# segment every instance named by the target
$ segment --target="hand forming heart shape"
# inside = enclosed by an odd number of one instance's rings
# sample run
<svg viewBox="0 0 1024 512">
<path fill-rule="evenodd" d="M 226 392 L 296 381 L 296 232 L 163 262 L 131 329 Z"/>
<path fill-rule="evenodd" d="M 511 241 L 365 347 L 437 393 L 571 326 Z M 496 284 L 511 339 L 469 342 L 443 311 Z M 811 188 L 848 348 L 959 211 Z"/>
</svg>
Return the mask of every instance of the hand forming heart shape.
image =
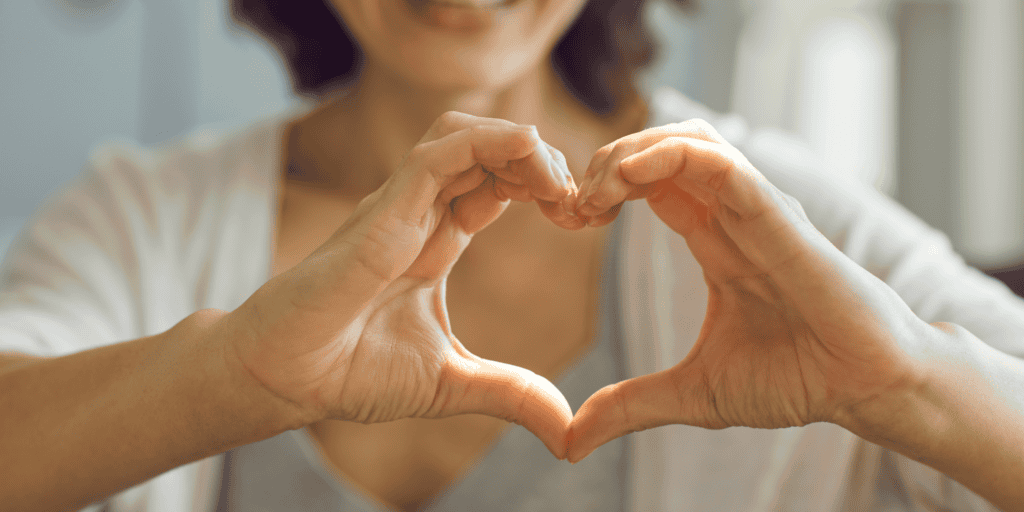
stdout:
<svg viewBox="0 0 1024 512">
<path fill-rule="evenodd" d="M 540 438 L 555 456 L 565 458 L 565 430 L 572 415 L 566 400 L 551 382 L 525 369 L 479 358 L 467 351 L 451 331 L 445 301 L 445 287 L 450 270 L 474 234 L 498 217 L 512 198 L 537 201 L 548 218 L 566 228 L 581 228 L 584 224 L 564 207 L 574 200 L 575 187 L 561 153 L 542 142 L 534 127 L 450 112 L 440 117 L 384 185 L 361 201 L 349 219 L 324 244 L 296 266 L 269 281 L 225 320 L 246 335 L 225 337 L 236 340 L 231 348 L 240 366 L 302 426 L 326 418 L 377 423 L 409 417 L 435 418 L 466 413 L 481 413 L 520 423 Z"/>
<path fill-rule="evenodd" d="M 797 202 L 774 187 L 706 123 L 694 121 L 648 130 L 620 139 L 596 152 L 578 194 L 561 153 L 542 142 L 534 128 L 450 112 L 439 119 L 380 190 L 363 199 L 350 219 L 323 245 L 299 265 L 268 282 L 229 317 L 244 329 L 230 347 L 242 367 L 273 397 L 307 424 L 325 418 L 370 422 L 479 412 L 519 423 L 539 437 L 556 457 L 577 461 L 602 444 L 625 433 L 671 423 L 720 428 L 737 425 L 773 428 L 831 420 L 908 378 L 909 364 L 893 333 L 919 333 L 931 327 L 916 318 L 894 292 L 839 252 L 812 226 Z M 537 202 L 547 217 L 568 230 L 611 223 L 624 201 L 643 198 L 669 227 L 684 237 L 704 272 L 710 300 L 702 332 L 690 355 L 672 369 L 610 385 L 589 398 L 574 418 L 562 394 L 547 380 L 527 370 L 480 358 L 468 352 L 451 331 L 444 300 L 447 275 L 473 235 L 500 215 L 511 199 Z"/>
<path fill-rule="evenodd" d="M 624 200 L 644 197 L 657 216 L 684 239 L 703 270 L 710 297 L 700 335 L 687 357 L 670 369 L 607 386 L 588 399 L 574 417 L 568 435 L 568 459 L 577 462 L 603 443 L 626 433 L 668 424 L 684 424 L 716 429 L 737 426 L 780 428 L 824 421 L 844 424 L 859 409 L 918 377 L 907 344 L 926 339 L 937 330 L 917 317 L 892 289 L 844 255 L 812 225 L 798 202 L 777 189 L 707 123 L 698 120 L 647 130 L 621 139 L 597 152 L 581 184 L 578 214 L 590 217 L 590 225 L 609 223 Z"/>
</svg>

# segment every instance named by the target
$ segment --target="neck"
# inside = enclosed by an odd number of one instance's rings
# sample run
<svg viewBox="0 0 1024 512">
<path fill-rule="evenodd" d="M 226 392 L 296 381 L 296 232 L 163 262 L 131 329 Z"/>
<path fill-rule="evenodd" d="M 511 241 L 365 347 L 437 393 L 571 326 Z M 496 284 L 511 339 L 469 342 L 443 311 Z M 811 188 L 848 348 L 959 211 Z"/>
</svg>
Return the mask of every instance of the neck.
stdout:
<svg viewBox="0 0 1024 512">
<path fill-rule="evenodd" d="M 400 164 L 402 158 L 419 140 L 438 116 L 447 111 L 452 110 L 483 117 L 499 118 L 522 124 L 536 125 L 542 137 L 554 144 L 560 138 L 558 132 L 572 126 L 577 130 L 596 120 L 566 92 L 549 65 L 538 66 L 533 72 L 502 88 L 469 90 L 441 90 L 412 83 L 367 63 L 358 81 L 345 95 L 324 104 L 292 125 L 288 149 L 291 161 L 302 169 L 302 178 L 347 191 L 354 195 L 364 195 L 379 187 Z"/>
</svg>

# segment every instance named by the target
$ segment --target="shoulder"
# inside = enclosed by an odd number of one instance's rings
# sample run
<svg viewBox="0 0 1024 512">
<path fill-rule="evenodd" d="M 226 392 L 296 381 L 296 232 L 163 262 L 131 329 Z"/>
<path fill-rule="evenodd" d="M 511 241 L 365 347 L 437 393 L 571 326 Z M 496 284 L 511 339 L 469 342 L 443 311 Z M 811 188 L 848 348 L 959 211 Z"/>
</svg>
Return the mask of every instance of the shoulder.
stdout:
<svg viewBox="0 0 1024 512">
<path fill-rule="evenodd" d="M 37 211 L 27 228 L 29 236 L 40 232 L 79 227 L 91 231 L 114 232 L 131 239 L 132 244 L 171 238 L 177 234 L 196 232 L 198 225 L 217 218 L 217 212 L 241 194 L 255 207 L 256 198 L 270 197 L 276 184 L 284 116 L 278 115 L 234 128 L 202 127 L 157 145 L 145 146 L 128 139 L 111 139 L 92 150 L 80 175 L 62 188 Z"/>
<path fill-rule="evenodd" d="M 199 129 L 163 144 L 146 147 L 129 140 L 111 140 L 96 147 L 90 154 L 82 173 L 46 201 L 32 216 L 10 246 L 0 278 L 3 285 L 10 285 L 10 278 L 24 267 L 37 267 L 42 260 L 66 266 L 76 260 L 76 255 L 90 254 L 127 270 L 148 255 L 179 252 L 207 233 L 231 204 L 245 204 L 250 210 L 268 205 L 274 182 L 279 142 L 275 142 L 280 122 L 273 118 L 232 130 Z"/>
<path fill-rule="evenodd" d="M 97 147 L 89 156 L 85 174 L 110 184 L 124 186 L 125 198 L 145 193 L 182 199 L 214 193 L 232 185 L 247 183 L 252 185 L 265 184 L 276 168 L 276 157 L 279 151 L 282 119 L 273 117 L 236 128 L 200 127 L 188 133 L 157 145 L 143 146 L 129 140 L 111 140 Z"/>
</svg>

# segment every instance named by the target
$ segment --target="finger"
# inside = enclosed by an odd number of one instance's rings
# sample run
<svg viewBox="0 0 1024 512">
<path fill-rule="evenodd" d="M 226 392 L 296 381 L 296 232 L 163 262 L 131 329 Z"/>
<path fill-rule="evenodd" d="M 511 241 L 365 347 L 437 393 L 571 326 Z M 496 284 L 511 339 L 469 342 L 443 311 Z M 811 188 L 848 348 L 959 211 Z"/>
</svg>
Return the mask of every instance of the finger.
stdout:
<svg viewBox="0 0 1024 512">
<path fill-rule="evenodd" d="M 719 134 L 710 123 L 703 119 L 698 118 L 694 118 L 682 122 L 669 124 L 661 128 L 666 132 L 666 134 L 672 136 L 681 136 L 727 145 L 726 139 Z"/>
<path fill-rule="evenodd" d="M 546 201 L 538 199 L 536 201 L 541 212 L 556 225 L 565 229 L 573 230 L 577 230 L 587 226 L 586 219 L 578 216 L 575 212 L 568 209 L 565 200 L 556 202 Z M 568 200 L 572 202 L 572 196 L 567 196 Z"/>
<path fill-rule="evenodd" d="M 631 155 L 645 150 L 670 137 L 685 137 L 715 143 L 725 143 L 724 139 L 705 121 L 698 119 L 652 128 L 621 138 L 611 145 L 611 151 L 607 146 L 592 159 L 591 165 L 581 187 L 577 204 L 577 214 L 584 216 L 597 216 L 623 201 L 644 198 L 651 193 L 650 182 L 633 182 L 622 175 L 620 168 L 621 161 Z M 596 222 L 599 224 L 611 221 L 606 218 Z"/>
<path fill-rule="evenodd" d="M 557 225 L 566 229 L 580 229 L 586 226 L 585 221 L 577 216 L 565 205 L 574 203 L 575 186 L 572 182 L 572 178 L 567 169 L 564 157 L 555 148 L 547 147 L 558 165 L 563 169 L 570 186 L 571 192 L 561 202 L 546 201 L 535 198 L 527 185 L 511 183 L 493 174 L 489 175 L 494 179 L 482 186 L 489 186 L 493 188 L 494 199 L 502 200 L 509 199 L 522 202 L 532 201 L 536 200 L 542 213 Z M 485 224 L 480 225 L 470 233 L 478 231 L 495 219 L 491 219 Z M 446 191 L 454 187 L 454 183 Z M 474 183 L 467 180 L 466 183 Z M 460 182 L 464 180 L 460 177 Z M 462 201 L 461 197 L 458 201 Z"/>
<path fill-rule="evenodd" d="M 442 190 L 438 197 L 441 202 L 449 203 L 457 197 L 470 192 L 484 183 L 491 175 L 483 170 L 482 166 L 478 164 L 466 172 L 460 175 L 449 185 Z"/>
<path fill-rule="evenodd" d="M 599 227 L 612 223 L 621 210 L 623 203 L 620 202 L 606 211 L 597 215 L 590 217 L 587 223 L 588 226 L 593 227 Z"/>
<path fill-rule="evenodd" d="M 406 157 L 400 169 L 390 178 L 385 186 L 385 196 L 381 202 L 391 210 L 392 214 L 413 224 L 420 224 L 442 189 L 453 183 L 460 174 L 471 170 L 479 164 L 488 167 L 506 167 L 509 161 L 527 158 L 541 143 L 534 127 L 482 125 L 463 129 L 439 139 L 421 144 L 413 148 Z"/>
<path fill-rule="evenodd" d="M 561 201 L 571 194 L 575 187 L 572 184 L 572 179 L 564 162 L 557 161 L 552 155 L 547 144 L 538 138 L 532 152 L 526 157 L 508 162 L 508 167 L 530 190 L 537 199 L 553 202 Z"/>
<path fill-rule="evenodd" d="M 570 170 L 569 171 L 567 160 L 562 152 L 549 144 L 545 143 L 545 144 L 552 159 L 552 163 L 557 171 L 561 173 L 564 179 L 569 185 L 570 190 L 574 195 L 578 190 Z"/>
<path fill-rule="evenodd" d="M 591 183 L 595 178 L 600 170 L 604 168 L 605 164 L 614 150 L 616 143 L 612 143 L 600 148 L 594 155 L 588 165 L 588 167 L 580 183 L 578 193 L 577 208 L 582 204 L 589 191 Z"/>
<path fill-rule="evenodd" d="M 486 168 L 486 171 L 494 175 L 504 181 L 512 184 L 523 185 L 524 182 L 522 178 L 506 165 L 503 167 L 492 167 Z"/>
<path fill-rule="evenodd" d="M 453 217 L 455 221 L 462 229 L 466 233 L 471 235 L 476 233 L 498 218 L 509 204 L 509 200 L 499 195 L 495 186 L 496 177 L 491 175 L 475 189 L 456 198 L 452 206 Z"/>
<path fill-rule="evenodd" d="M 447 218 L 440 221 L 437 228 L 425 242 L 417 258 L 406 271 L 406 275 L 430 279 L 445 275 L 449 272 L 470 242 L 472 235 L 487 226 L 501 215 L 509 204 L 509 200 L 498 196 L 493 183 L 496 178 L 492 175 L 486 175 L 484 181 L 472 191 L 461 195 L 450 202 L 450 210 Z"/>
<path fill-rule="evenodd" d="M 438 117 L 417 144 L 439 139 L 461 130 L 475 126 L 486 125 L 501 127 L 507 127 L 516 126 L 516 124 L 510 121 L 502 119 L 475 116 L 470 114 L 454 111 L 448 111 Z"/>
<path fill-rule="evenodd" d="M 579 202 L 577 210 L 580 215 L 589 217 L 597 215 L 624 201 L 633 190 L 633 185 L 625 182 L 622 178 L 618 168 L 620 161 L 634 151 L 635 145 L 622 143 L 617 145 L 611 153 L 603 162 L 598 169 Z"/>
<path fill-rule="evenodd" d="M 587 225 L 585 220 L 576 215 L 575 211 L 576 197 L 578 191 L 564 155 L 554 147 L 547 145 L 549 153 L 555 166 L 563 175 L 568 184 L 569 192 L 561 201 L 555 202 L 537 199 L 538 206 L 544 215 L 557 225 L 565 229 L 575 230 L 583 228 Z"/>
<path fill-rule="evenodd" d="M 808 243 L 827 248 L 830 244 L 808 221 L 800 208 L 789 200 L 732 148 L 700 140 L 674 137 L 662 141 L 648 149 L 622 161 L 620 166 L 629 181 L 658 181 L 670 177 L 672 183 L 689 192 L 696 191 L 706 195 L 702 200 L 708 207 L 705 213 L 714 214 L 732 241 L 752 263 L 763 271 L 771 271 L 784 262 L 793 262 L 795 255 L 808 251 Z M 685 235 L 689 233 L 688 220 L 683 215 L 677 227 L 670 215 L 658 215 L 676 231 Z M 664 211 L 671 201 L 659 208 Z M 660 210 L 652 201 L 652 209 Z"/>
<path fill-rule="evenodd" d="M 688 238 L 700 221 L 705 221 L 709 212 L 707 205 L 688 191 L 683 189 L 671 181 L 665 181 L 658 184 L 654 193 L 647 198 L 648 203 L 657 216 L 675 232 Z"/>
<path fill-rule="evenodd" d="M 671 177 L 678 182 L 688 181 L 707 188 L 720 203 L 728 207 L 741 218 L 750 218 L 758 216 L 774 206 L 765 190 L 772 185 L 729 146 L 686 137 L 669 137 L 650 147 L 623 160 L 619 165 L 625 180 L 635 183 L 649 183 Z"/>
<path fill-rule="evenodd" d="M 364 300 L 378 291 L 380 287 L 408 270 L 419 257 L 426 243 L 432 236 L 442 219 L 435 208 L 441 191 L 450 184 L 462 189 L 485 176 L 479 168 L 482 163 L 504 167 L 509 160 L 523 158 L 536 149 L 538 138 L 533 127 L 487 125 L 464 129 L 437 140 L 419 145 L 408 154 L 401 167 L 383 187 L 360 202 L 355 221 L 347 222 L 337 233 L 349 243 L 327 243 L 342 253 L 341 257 L 331 258 L 341 269 L 355 269 L 339 273 L 342 278 L 337 284 L 355 299 Z M 443 251 L 423 259 L 436 263 L 447 258 L 449 251 L 446 246 Z M 431 265 L 426 265 L 418 271 L 429 272 Z"/>
<path fill-rule="evenodd" d="M 527 186 L 507 181 L 495 175 L 494 187 L 498 196 L 499 197 L 519 202 L 529 202 L 535 200 Z"/>
<path fill-rule="evenodd" d="M 521 425 L 539 438 L 556 458 L 564 459 L 566 452 L 566 428 L 572 417 L 571 409 L 562 393 L 548 380 L 526 369 L 469 355 L 454 361 L 447 367 L 443 383 L 444 394 L 440 396 L 444 403 L 440 404 L 439 416 L 476 413 L 499 418 Z"/>
<path fill-rule="evenodd" d="M 611 384 L 594 393 L 580 408 L 570 424 L 567 436 L 567 459 L 574 463 L 584 458 L 597 448 L 610 441 L 627 434 L 670 424 L 687 424 L 704 426 L 710 428 L 722 428 L 726 426 L 711 409 L 704 407 L 708 400 L 699 398 L 709 396 L 706 387 L 699 378 L 691 378 L 684 382 L 679 379 L 680 372 L 677 366 L 671 369 Z"/>
</svg>

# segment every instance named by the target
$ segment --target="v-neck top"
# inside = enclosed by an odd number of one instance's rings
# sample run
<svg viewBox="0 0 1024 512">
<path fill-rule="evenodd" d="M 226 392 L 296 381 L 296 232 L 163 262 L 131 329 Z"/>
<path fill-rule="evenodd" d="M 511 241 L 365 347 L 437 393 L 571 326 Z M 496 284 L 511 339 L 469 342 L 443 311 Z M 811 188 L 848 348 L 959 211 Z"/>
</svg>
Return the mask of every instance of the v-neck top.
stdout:
<svg viewBox="0 0 1024 512">
<path fill-rule="evenodd" d="M 469 469 L 421 509 L 425 512 L 473 510 L 528 512 L 565 511 L 618 512 L 624 510 L 627 440 L 621 438 L 606 444 L 574 466 L 554 458 L 538 438 L 521 426 L 511 424 Z M 299 429 L 232 450 L 225 458 L 218 512 L 265 511 L 327 511 L 382 512 L 389 510 L 332 468 L 306 429 Z M 575 412 L 591 394 L 604 386 L 622 380 L 625 376 L 622 348 L 623 335 L 617 312 L 619 298 L 614 273 L 620 226 L 617 221 L 612 227 L 602 257 L 596 335 L 590 349 L 555 382 Z"/>
</svg>

